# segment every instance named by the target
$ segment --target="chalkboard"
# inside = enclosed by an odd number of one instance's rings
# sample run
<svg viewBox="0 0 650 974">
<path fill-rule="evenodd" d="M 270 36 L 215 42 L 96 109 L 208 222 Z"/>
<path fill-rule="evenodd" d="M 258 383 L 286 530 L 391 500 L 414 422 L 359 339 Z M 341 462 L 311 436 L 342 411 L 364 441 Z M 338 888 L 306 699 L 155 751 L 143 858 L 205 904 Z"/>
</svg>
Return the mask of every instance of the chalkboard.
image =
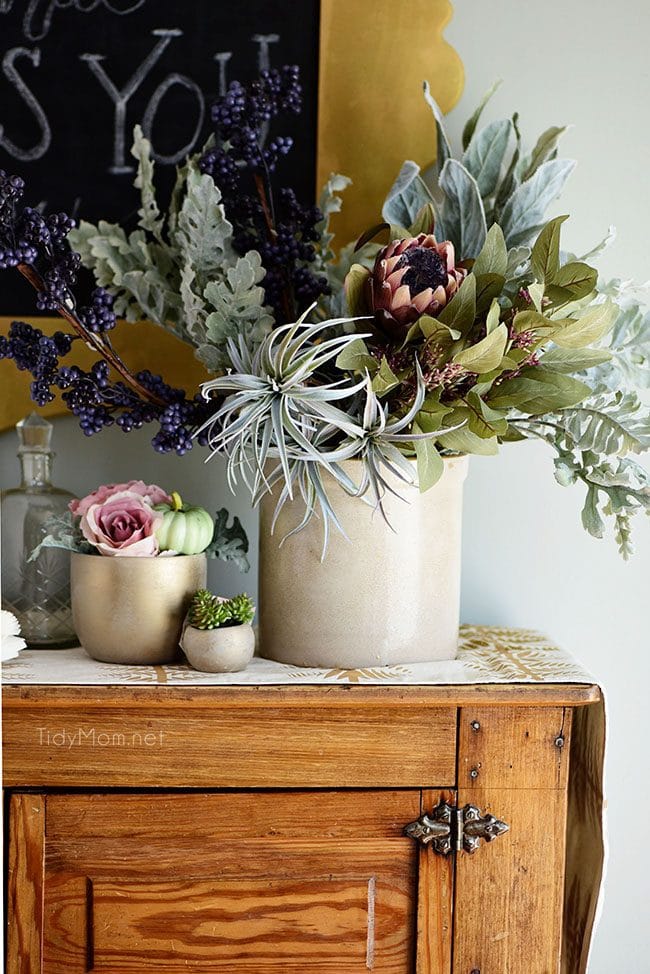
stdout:
<svg viewBox="0 0 650 974">
<path fill-rule="evenodd" d="M 319 22 L 319 0 L 41 0 L 0 0 L 0 168 L 21 174 L 27 182 L 29 203 L 94 221 L 100 218 L 130 223 L 137 207 L 130 150 L 133 125 L 141 123 L 153 146 L 163 184 L 171 185 L 175 164 L 202 145 L 208 135 L 210 102 L 235 78 L 245 81 L 255 77 L 261 67 L 297 64 L 301 67 L 305 106 L 301 118 L 282 120 L 281 134 L 294 135 L 295 150 L 282 162 L 281 179 L 311 200 L 315 187 Z M 24 282 L 4 272 L 0 277 L 0 314 L 32 314 L 33 298 Z"/>
</svg>

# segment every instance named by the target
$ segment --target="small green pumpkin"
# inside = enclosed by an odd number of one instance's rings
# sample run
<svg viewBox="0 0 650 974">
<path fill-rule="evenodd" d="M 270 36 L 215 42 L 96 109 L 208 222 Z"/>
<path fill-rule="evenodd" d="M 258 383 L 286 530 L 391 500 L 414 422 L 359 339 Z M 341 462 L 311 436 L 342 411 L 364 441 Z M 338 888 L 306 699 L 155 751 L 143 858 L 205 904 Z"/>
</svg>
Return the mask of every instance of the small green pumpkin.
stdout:
<svg viewBox="0 0 650 974">
<path fill-rule="evenodd" d="M 203 508 L 183 504 L 179 493 L 171 492 L 172 504 L 157 504 L 154 509 L 163 513 L 163 521 L 155 533 L 161 551 L 173 551 L 186 555 L 196 554 L 204 551 L 212 541 L 214 529 L 214 523 L 210 514 Z"/>
</svg>

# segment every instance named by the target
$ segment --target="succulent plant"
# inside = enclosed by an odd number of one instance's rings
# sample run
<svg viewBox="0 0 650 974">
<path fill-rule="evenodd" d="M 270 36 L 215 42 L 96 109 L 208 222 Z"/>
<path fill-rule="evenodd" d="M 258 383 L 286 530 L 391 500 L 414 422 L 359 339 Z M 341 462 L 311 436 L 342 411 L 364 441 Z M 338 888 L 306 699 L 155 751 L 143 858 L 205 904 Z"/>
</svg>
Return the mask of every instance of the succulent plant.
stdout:
<svg viewBox="0 0 650 974">
<path fill-rule="evenodd" d="M 188 621 L 191 626 L 197 629 L 206 630 L 252 623 L 255 612 L 255 607 L 250 597 L 245 592 L 228 600 L 214 595 L 206 589 L 201 589 L 196 592 L 192 599 L 188 613 Z"/>
</svg>

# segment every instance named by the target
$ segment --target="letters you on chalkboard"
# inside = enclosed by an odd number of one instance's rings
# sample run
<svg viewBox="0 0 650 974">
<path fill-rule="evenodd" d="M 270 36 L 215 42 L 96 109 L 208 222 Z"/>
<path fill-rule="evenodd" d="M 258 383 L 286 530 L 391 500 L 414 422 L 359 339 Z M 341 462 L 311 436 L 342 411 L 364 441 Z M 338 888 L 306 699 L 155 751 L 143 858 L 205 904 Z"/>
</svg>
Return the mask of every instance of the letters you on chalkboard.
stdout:
<svg viewBox="0 0 650 974">
<path fill-rule="evenodd" d="M 309 198 L 313 196 L 316 147 L 319 0 L 173 0 L 0 0 L 0 168 L 19 173 L 27 180 L 29 203 L 91 219 L 128 220 L 138 204 L 131 188 L 134 169 L 129 151 L 134 124 L 140 123 L 153 146 L 155 158 L 171 184 L 174 166 L 203 143 L 209 132 L 209 102 L 234 78 L 248 80 L 264 67 L 293 63 L 300 65 L 306 103 L 300 119 L 286 119 L 281 133 L 294 135 L 294 148 L 282 170 L 283 180 Z M 22 286 L 9 291 L 3 279 L 0 294 L 0 314 L 33 309 L 33 302 Z"/>
</svg>

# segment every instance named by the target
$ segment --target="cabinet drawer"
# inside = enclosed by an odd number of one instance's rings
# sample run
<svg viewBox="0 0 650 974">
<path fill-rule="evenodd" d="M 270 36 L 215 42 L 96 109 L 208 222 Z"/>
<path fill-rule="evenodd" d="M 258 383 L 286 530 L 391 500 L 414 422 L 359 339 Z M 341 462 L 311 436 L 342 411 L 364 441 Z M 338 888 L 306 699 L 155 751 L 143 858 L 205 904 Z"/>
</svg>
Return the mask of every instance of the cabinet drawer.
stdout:
<svg viewBox="0 0 650 974">
<path fill-rule="evenodd" d="M 238 704 L 239 693 L 195 694 L 183 701 L 181 691 L 174 694 L 174 706 L 154 690 L 132 691 L 119 706 L 107 705 L 98 691 L 96 703 L 85 698 L 82 706 L 69 699 L 58 705 L 55 692 L 49 697 L 47 713 L 23 700 L 18 708 L 4 708 L 4 786 L 108 788 L 113 787 L 267 788 L 352 787 L 401 788 L 429 786 L 452 787 L 456 777 L 456 707 L 383 706 L 381 698 L 363 708 L 343 700 L 340 688 L 334 687 L 330 704 L 319 695 L 320 705 L 275 706 L 272 695 L 262 705 Z"/>
<path fill-rule="evenodd" d="M 227 794 L 81 795 L 44 797 L 43 974 L 75 974 L 91 970 L 102 974 L 191 971 L 273 974 L 310 971 L 323 972 L 411 974 L 415 968 L 419 854 L 416 844 L 403 836 L 403 825 L 421 814 L 420 790 L 385 791 L 238 793 Z"/>
</svg>

